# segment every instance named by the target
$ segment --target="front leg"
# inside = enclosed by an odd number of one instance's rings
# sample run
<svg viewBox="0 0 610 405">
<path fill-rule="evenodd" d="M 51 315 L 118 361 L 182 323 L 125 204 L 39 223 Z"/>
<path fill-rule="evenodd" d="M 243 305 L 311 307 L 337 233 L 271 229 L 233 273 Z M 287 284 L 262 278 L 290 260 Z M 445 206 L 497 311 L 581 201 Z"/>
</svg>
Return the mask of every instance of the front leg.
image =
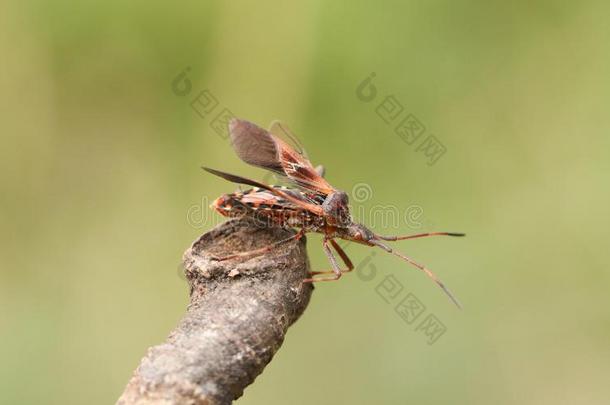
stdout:
<svg viewBox="0 0 610 405">
<path fill-rule="evenodd" d="M 352 262 L 345 252 L 335 240 L 331 238 L 330 242 L 331 244 L 339 255 L 347 268 L 341 270 L 341 274 L 351 272 L 355 268 Z M 310 272 L 310 276 L 321 274 L 330 274 L 335 272 L 331 270 L 332 271 L 314 271 Z"/>
<path fill-rule="evenodd" d="M 331 250 L 329 245 L 329 241 L 338 252 L 348 267 L 348 271 L 351 271 L 353 269 L 353 265 L 349 259 L 334 240 L 325 238 L 323 241 L 323 249 L 330 261 L 332 268 L 332 272 L 334 275 L 330 277 L 313 278 L 304 279 L 302 283 L 325 281 L 335 281 L 339 279 L 342 275 L 342 271 L 339 266 L 336 259 Z M 330 272 L 319 272 L 317 273 L 313 272 L 309 274 L 317 274 L 332 273 Z"/>
</svg>

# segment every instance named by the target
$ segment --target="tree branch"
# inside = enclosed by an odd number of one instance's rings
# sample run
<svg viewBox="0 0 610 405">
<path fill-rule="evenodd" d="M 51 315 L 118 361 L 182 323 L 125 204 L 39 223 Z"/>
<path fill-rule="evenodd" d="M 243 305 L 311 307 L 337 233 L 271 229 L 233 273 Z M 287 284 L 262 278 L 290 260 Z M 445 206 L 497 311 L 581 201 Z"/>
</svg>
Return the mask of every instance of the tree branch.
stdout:
<svg viewBox="0 0 610 405">
<path fill-rule="evenodd" d="M 242 395 L 243 391 L 263 370 L 281 345 L 288 327 L 298 319 L 308 304 L 313 288 L 310 284 L 303 284 L 302 280 L 308 276 L 309 266 L 305 248 L 305 239 L 284 244 L 261 256 L 219 262 L 211 260 L 210 255 L 219 257 L 263 247 L 291 236 L 295 232 L 276 228 L 258 228 L 251 220 L 241 219 L 226 222 L 200 237 L 184 254 L 185 271 L 190 287 L 190 303 L 185 316 L 164 343 L 149 349 L 117 403 L 121 405 L 146 404 L 228 404 Z"/>
</svg>

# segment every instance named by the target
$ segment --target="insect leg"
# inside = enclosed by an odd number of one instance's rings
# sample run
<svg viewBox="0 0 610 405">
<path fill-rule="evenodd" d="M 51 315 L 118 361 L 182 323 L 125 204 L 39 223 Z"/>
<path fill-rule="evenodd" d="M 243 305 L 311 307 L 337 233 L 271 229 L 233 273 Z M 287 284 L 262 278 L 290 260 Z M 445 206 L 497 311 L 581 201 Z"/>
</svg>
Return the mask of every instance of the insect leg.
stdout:
<svg viewBox="0 0 610 405">
<path fill-rule="evenodd" d="M 303 283 L 311 282 L 330 281 L 334 281 L 338 280 L 341 276 L 342 272 L 338 264 L 336 259 L 331 250 L 329 246 L 329 239 L 324 239 L 323 244 L 323 249 L 330 261 L 332 266 L 334 275 L 333 276 L 317 278 L 312 278 L 304 279 Z"/>
<path fill-rule="evenodd" d="M 355 268 L 352 262 L 345 252 L 335 240 L 331 238 L 330 242 L 343 261 L 347 268 L 347 269 L 341 271 L 341 273 L 346 273 L 350 272 Z M 315 271 L 310 273 L 311 276 L 319 274 L 327 274 L 334 273 L 334 271 Z"/>
<path fill-rule="evenodd" d="M 294 235 L 290 237 L 268 245 L 262 248 L 244 252 L 242 252 L 222 257 L 213 257 L 210 259 L 217 261 L 224 261 L 240 257 L 258 256 L 268 252 L 281 245 L 291 241 L 298 241 L 302 238 L 305 232 L 302 228 Z"/>
</svg>

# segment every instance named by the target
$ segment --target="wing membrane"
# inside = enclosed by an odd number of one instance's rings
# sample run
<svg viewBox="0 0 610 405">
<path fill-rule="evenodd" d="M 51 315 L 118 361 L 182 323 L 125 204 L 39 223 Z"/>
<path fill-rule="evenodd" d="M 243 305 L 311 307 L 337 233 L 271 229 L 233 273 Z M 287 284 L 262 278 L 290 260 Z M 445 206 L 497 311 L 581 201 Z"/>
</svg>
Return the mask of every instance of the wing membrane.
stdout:
<svg viewBox="0 0 610 405">
<path fill-rule="evenodd" d="M 268 130 L 270 134 L 279 139 L 283 141 L 290 146 L 293 150 L 306 159 L 308 159 L 305 149 L 298 138 L 290 129 L 287 125 L 282 122 L 278 120 L 274 120 L 270 125 Z"/>
<path fill-rule="evenodd" d="M 301 187 L 327 195 L 335 190 L 314 168 L 305 155 L 304 151 L 299 145 L 296 149 L 283 139 L 245 120 L 234 119 L 229 123 L 232 145 L 239 157 L 246 163 L 278 173 L 287 177 Z M 272 124 L 271 130 L 280 135 L 284 135 L 292 139 L 298 144 L 297 140 L 287 127 L 277 121 Z"/>
<path fill-rule="evenodd" d="M 232 146 L 240 159 L 249 164 L 283 174 L 283 169 L 278 157 L 279 153 L 278 147 L 272 136 L 265 130 L 248 121 L 236 119 L 232 119 L 229 124 L 229 129 Z"/>
</svg>

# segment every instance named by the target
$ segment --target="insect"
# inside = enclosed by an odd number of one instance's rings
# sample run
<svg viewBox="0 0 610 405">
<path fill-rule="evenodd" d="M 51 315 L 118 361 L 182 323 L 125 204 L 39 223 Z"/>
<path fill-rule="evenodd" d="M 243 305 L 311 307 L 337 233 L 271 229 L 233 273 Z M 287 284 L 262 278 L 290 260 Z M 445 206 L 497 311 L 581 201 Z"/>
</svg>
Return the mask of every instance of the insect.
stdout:
<svg viewBox="0 0 610 405">
<path fill-rule="evenodd" d="M 263 248 L 214 259 L 225 260 L 263 254 L 282 244 L 301 239 L 308 232 L 320 233 L 324 236 L 322 247 L 331 264 L 332 270 L 312 272 L 303 282 L 334 281 L 354 269 L 354 265 L 335 239 L 342 239 L 373 247 L 377 247 L 407 262 L 422 271 L 436 283 L 460 309 L 461 307 L 457 299 L 436 275 L 427 268 L 389 246 L 386 242 L 435 236 L 466 236 L 462 233 L 446 232 L 436 232 L 402 236 L 383 236 L 375 233 L 363 225 L 353 222 L 349 209 L 348 194 L 333 187 L 325 179 L 323 166 L 314 168 L 288 128 L 277 121 L 273 123 L 268 131 L 248 121 L 234 118 L 229 123 L 229 131 L 233 148 L 242 161 L 269 170 L 288 180 L 290 187 L 270 185 L 213 169 L 202 167 L 207 171 L 231 182 L 252 186 L 252 189 L 223 195 L 213 202 L 212 207 L 222 215 L 229 217 L 253 217 L 269 226 L 300 229 L 293 236 Z M 342 270 L 332 249 L 339 255 L 346 268 Z"/>
</svg>

